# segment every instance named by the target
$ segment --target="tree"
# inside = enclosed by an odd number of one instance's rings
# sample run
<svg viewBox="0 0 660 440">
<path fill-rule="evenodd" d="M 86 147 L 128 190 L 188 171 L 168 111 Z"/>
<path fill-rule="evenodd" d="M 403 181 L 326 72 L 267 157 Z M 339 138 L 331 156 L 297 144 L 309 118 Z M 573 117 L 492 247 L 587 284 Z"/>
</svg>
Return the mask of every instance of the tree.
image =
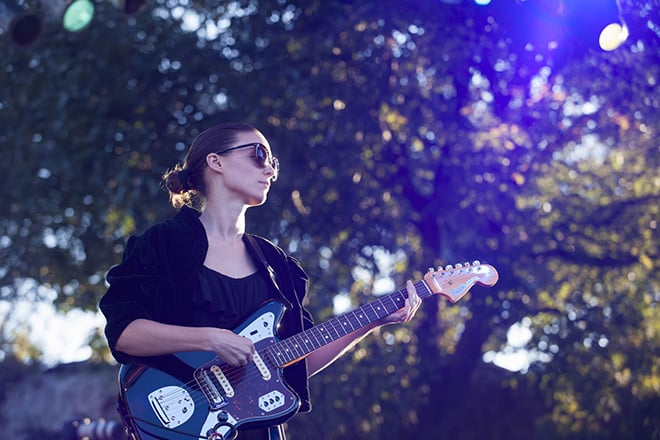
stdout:
<svg viewBox="0 0 660 440">
<path fill-rule="evenodd" d="M 658 432 L 658 330 L 656 261 L 658 253 L 658 102 L 652 91 L 658 76 L 658 41 L 652 27 L 652 3 L 624 1 L 625 18 L 636 32 L 626 47 L 612 54 L 595 53 L 564 40 L 551 52 L 514 30 L 505 17 L 531 13 L 505 1 L 490 9 L 419 0 L 405 8 L 391 1 L 355 5 L 340 1 L 284 2 L 156 2 L 145 12 L 127 20 L 102 3 L 97 14 L 104 18 L 82 34 L 65 34 L 54 28 L 29 51 L 0 45 L 9 64 L 3 72 L 0 118 L 9 131 L 0 134 L 10 186 L 0 218 L 1 285 L 4 299 L 55 294 L 59 307 L 93 309 L 104 289 L 103 276 L 109 265 L 118 262 L 127 236 L 172 213 L 157 183 L 162 172 L 177 161 L 196 133 L 221 120 L 247 120 L 264 129 L 284 167 L 267 207 L 250 211 L 251 230 L 269 236 L 301 259 L 314 281 L 308 304 L 320 321 L 332 315 L 334 295 L 342 293 L 355 304 L 370 300 L 384 279 L 402 287 L 405 278 L 421 278 L 424 268 L 479 258 L 497 266 L 501 278 L 495 289 L 478 289 L 458 306 L 430 300 L 412 326 L 384 329 L 313 381 L 316 411 L 290 421 L 290 432 L 303 438 L 322 427 L 326 437 L 392 435 L 484 437 L 615 438 L 621 435 L 651 436 Z M 533 334 L 527 348 L 539 359 L 523 375 L 489 368 L 483 354 L 505 348 L 507 329 L 518 321 Z M 508 408 L 517 404 L 534 420 L 522 426 Z M 15 351 L 16 338 L 2 340 L 4 353 Z M 471 422 L 475 411 L 485 415 L 481 424 Z"/>
</svg>

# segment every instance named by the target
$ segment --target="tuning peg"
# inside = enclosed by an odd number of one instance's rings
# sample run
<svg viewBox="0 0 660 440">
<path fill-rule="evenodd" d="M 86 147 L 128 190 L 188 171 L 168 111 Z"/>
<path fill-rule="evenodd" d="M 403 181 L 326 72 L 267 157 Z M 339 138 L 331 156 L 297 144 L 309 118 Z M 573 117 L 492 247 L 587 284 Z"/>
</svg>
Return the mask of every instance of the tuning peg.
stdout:
<svg viewBox="0 0 660 440">
<path fill-rule="evenodd" d="M 451 265 L 446 265 L 445 268 L 446 271 L 449 271 L 453 269 L 453 266 Z"/>
<path fill-rule="evenodd" d="M 472 264 L 474 266 L 479 266 L 481 264 L 479 260 L 474 260 Z"/>
<path fill-rule="evenodd" d="M 457 263 L 456 266 L 457 269 L 460 269 L 464 266 L 460 263 Z"/>
<path fill-rule="evenodd" d="M 434 271 L 434 268 L 433 267 L 429 267 L 428 270 L 429 274 L 430 273 Z"/>
</svg>

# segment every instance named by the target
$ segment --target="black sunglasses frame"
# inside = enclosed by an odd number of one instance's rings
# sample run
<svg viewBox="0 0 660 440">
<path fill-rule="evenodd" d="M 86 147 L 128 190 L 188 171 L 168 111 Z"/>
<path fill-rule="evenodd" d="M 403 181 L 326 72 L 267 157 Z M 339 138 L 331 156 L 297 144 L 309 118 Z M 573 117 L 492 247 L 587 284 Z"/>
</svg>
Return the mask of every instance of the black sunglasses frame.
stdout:
<svg viewBox="0 0 660 440">
<path fill-rule="evenodd" d="M 273 182 L 276 181 L 280 170 L 278 158 L 270 155 L 269 151 L 266 146 L 258 142 L 251 142 L 253 143 L 243 144 L 220 151 L 214 153 L 220 155 L 235 150 L 251 147 L 255 147 L 255 155 L 253 158 L 258 166 L 261 168 L 265 168 L 268 163 L 274 170 L 275 173 L 272 179 Z"/>
</svg>

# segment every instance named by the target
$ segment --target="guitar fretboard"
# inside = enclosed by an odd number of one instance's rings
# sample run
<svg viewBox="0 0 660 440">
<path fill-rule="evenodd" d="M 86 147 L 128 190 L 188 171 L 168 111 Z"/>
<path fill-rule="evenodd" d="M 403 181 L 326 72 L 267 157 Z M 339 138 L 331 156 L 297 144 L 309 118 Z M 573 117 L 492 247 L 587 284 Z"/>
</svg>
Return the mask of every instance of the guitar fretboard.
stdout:
<svg viewBox="0 0 660 440">
<path fill-rule="evenodd" d="M 350 333 L 373 323 L 404 307 L 408 292 L 404 289 L 382 297 L 375 301 L 360 306 L 354 310 L 347 312 L 270 346 L 264 350 L 264 355 L 270 359 L 275 366 L 281 367 L 301 359 L 313 351 L 326 345 Z M 433 294 L 424 281 L 420 281 L 415 284 L 416 292 L 423 300 Z"/>
</svg>

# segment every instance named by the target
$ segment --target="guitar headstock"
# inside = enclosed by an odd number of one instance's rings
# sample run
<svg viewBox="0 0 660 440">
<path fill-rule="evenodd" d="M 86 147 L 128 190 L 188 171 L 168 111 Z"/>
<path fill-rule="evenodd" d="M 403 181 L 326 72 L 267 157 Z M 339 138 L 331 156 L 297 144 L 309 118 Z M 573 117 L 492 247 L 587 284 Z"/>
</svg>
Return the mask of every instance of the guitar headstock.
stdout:
<svg viewBox="0 0 660 440">
<path fill-rule="evenodd" d="M 498 279 L 498 274 L 496 270 L 493 266 L 476 262 L 451 265 L 436 270 L 432 268 L 425 274 L 424 279 L 430 290 L 434 293 L 440 294 L 448 298 L 450 302 L 454 303 L 461 299 L 476 284 L 484 285 L 489 287 L 494 285 Z"/>
</svg>

